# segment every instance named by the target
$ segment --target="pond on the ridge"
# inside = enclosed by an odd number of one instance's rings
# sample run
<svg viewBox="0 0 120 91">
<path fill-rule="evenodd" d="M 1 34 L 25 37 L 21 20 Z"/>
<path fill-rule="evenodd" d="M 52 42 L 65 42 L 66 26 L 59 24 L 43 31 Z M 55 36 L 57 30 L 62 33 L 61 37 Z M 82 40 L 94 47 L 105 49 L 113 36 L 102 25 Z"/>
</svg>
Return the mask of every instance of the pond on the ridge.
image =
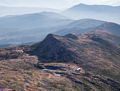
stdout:
<svg viewBox="0 0 120 91">
<path fill-rule="evenodd" d="M 64 67 L 56 66 L 45 66 L 46 69 L 53 70 L 58 70 Z"/>
</svg>

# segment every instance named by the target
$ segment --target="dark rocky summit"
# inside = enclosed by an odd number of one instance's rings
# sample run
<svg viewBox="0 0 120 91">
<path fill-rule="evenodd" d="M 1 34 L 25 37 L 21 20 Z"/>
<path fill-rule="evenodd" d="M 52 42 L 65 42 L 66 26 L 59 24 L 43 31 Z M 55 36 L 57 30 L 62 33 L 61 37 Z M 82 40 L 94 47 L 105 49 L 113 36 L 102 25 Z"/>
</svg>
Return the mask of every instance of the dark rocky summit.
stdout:
<svg viewBox="0 0 120 91">
<path fill-rule="evenodd" d="M 120 70 L 119 72 L 120 66 L 120 37 L 112 35 L 111 33 L 104 31 L 94 31 L 78 36 L 77 39 L 72 37 L 71 39 L 71 35 L 61 36 L 51 34 L 46 37 L 43 41 L 32 46 L 32 50 L 29 52 L 33 55 L 36 55 L 43 63 L 54 62 L 55 62 L 74 63 L 78 65 L 83 67 L 86 71 L 94 72 L 96 74 L 104 75 L 120 81 L 119 79 L 120 75 Z"/>
</svg>

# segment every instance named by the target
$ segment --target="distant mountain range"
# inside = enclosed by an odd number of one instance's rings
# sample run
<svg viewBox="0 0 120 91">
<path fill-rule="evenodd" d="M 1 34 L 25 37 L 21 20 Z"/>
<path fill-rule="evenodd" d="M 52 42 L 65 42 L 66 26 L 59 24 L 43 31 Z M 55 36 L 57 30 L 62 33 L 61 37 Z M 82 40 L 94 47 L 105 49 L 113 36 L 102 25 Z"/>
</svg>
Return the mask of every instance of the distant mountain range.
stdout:
<svg viewBox="0 0 120 91">
<path fill-rule="evenodd" d="M 108 26 L 106 26 L 110 28 L 112 27 L 114 29 L 109 29 L 112 33 L 114 32 L 119 35 L 119 31 L 118 33 L 119 27 L 117 27 L 119 23 L 120 18 L 119 15 L 120 15 L 119 10 L 120 7 L 119 6 L 113 7 L 114 6 L 98 5 L 90 5 L 80 4 L 68 9 L 63 12 L 55 13 L 56 11 L 55 10 L 43 9 L 43 11 L 51 11 L 49 12 L 45 12 L 37 11 L 37 13 L 31 12 L 33 13 L 29 14 L 25 11 L 27 13 L 22 15 L 18 14 L 13 15 L 7 14 L 11 16 L 0 17 L 0 39 L 1 45 L 2 45 L 20 44 L 36 42 L 44 39 L 47 34 L 52 33 L 60 35 L 64 35 L 70 33 L 75 33 L 79 34 L 94 30 L 96 30 L 95 28 L 99 29 L 98 27 L 102 26 L 102 24 L 103 24 L 110 21 L 111 22 L 117 22 L 118 24 L 111 24 L 116 26 Z M 5 10 L 4 8 L 11 9 L 12 7 L 11 8 L 3 6 L 1 6 L 1 12 Z M 27 8 L 22 7 L 24 8 L 19 9 L 21 10 L 24 12 L 24 9 L 27 9 Z M 14 9 L 18 9 L 14 7 L 13 10 L 14 12 Z M 29 7 L 28 10 L 32 10 Z M 10 10 L 8 10 L 12 12 L 9 13 L 12 13 L 13 12 Z M 75 20 L 72 18 L 76 18 Z M 20 12 L 19 10 L 17 11 Z M 33 10 L 34 11 L 34 8 Z M 39 12 L 41 13 L 38 13 Z"/>
<path fill-rule="evenodd" d="M 68 34 L 71 33 L 78 35 L 83 34 L 90 31 L 96 31 L 97 30 L 104 31 L 104 30 L 109 32 L 115 35 L 120 36 L 120 25 L 115 23 L 102 21 L 90 19 L 81 19 L 83 20 L 79 20 L 71 23 L 66 26 L 64 26 L 64 28 L 56 32 L 55 34 L 62 35 Z"/>
<path fill-rule="evenodd" d="M 42 12 L 40 13 L 27 14 L 23 15 L 11 16 L 1 17 L 0 20 L 0 24 L 1 28 L 19 28 L 24 29 L 35 28 L 39 27 L 43 28 L 48 26 L 53 27 L 57 26 L 57 23 L 60 23 L 58 22 L 63 23 L 59 21 L 66 20 L 71 20 L 66 17 L 57 13 L 49 12 Z M 55 24 L 56 22 L 56 26 Z"/>
<path fill-rule="evenodd" d="M 73 21 L 73 20 L 70 19 L 57 13 L 47 12 L 40 12 L 42 13 L 28 14 L 24 15 L 12 16 L 1 17 L 0 20 L 0 32 L 1 32 L 0 36 L 0 40 L 1 44 L 19 44 L 24 43 L 33 42 L 41 40 L 49 33 L 57 31 L 55 29 L 55 28 L 65 25 Z"/>
<path fill-rule="evenodd" d="M 107 30 L 108 28 L 109 32 L 111 32 L 117 35 L 119 35 L 120 25 L 115 23 L 111 23 L 109 22 L 92 19 L 86 19 L 74 20 L 67 18 L 67 17 L 57 13 L 47 12 L 41 12 L 43 13 L 29 14 L 25 15 L 13 16 L 4 17 L 0 18 L 0 32 L 1 30 L 0 39 L 1 45 L 12 44 L 22 44 L 31 42 L 35 43 L 36 42 L 44 39 L 47 34 L 52 33 L 60 35 L 65 35 L 70 33 L 77 34 L 77 35 L 85 33 L 89 31 L 100 30 L 98 29 L 105 30 L 103 29 Z"/>
<path fill-rule="evenodd" d="M 91 30 L 91 29 L 101 25 L 105 23 L 107 21 L 103 21 L 92 19 L 79 19 L 81 20 L 76 20 L 69 24 L 64 26 L 54 34 L 63 35 L 65 35 L 71 33 L 75 34 L 79 34 L 86 33 L 86 32 Z"/>
<path fill-rule="evenodd" d="M 74 6 L 64 11 L 63 14 L 64 14 L 70 17 L 71 16 L 73 18 L 78 19 L 89 18 L 101 20 L 113 22 L 120 23 L 120 14 L 119 9 L 120 11 L 120 6 L 114 6 L 100 5 L 92 5 L 81 4 Z"/>
<path fill-rule="evenodd" d="M 13 15 L 18 15 L 29 14 L 32 13 L 30 14 L 35 13 L 46 11 L 49 12 L 61 12 L 58 10 L 46 8 L 32 7 L 14 7 L 4 6 L 0 6 L 0 12 L 1 10 L 0 15 L 0 17 L 4 16 Z"/>
</svg>

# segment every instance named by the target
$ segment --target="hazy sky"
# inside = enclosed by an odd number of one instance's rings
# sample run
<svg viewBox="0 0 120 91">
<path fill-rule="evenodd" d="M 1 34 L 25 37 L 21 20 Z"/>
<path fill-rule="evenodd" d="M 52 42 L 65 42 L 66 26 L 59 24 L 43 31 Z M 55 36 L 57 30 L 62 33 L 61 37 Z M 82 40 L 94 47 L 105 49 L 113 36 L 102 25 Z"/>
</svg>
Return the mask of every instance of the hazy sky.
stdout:
<svg viewBox="0 0 120 91">
<path fill-rule="evenodd" d="M 120 5 L 120 0 L 0 0 L 0 5 L 12 6 L 23 7 L 27 7 L 25 6 L 30 7 L 34 7 L 49 8 L 62 9 L 67 8 L 76 4 L 82 3 L 89 4 L 98 4 L 113 5 Z"/>
</svg>

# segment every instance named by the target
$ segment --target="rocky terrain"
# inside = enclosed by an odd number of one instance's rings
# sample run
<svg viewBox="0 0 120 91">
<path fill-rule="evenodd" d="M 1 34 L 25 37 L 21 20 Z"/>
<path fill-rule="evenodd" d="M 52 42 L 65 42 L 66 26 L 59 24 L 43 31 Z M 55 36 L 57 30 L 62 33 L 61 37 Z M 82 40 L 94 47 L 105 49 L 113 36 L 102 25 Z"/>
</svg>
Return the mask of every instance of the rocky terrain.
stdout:
<svg viewBox="0 0 120 91">
<path fill-rule="evenodd" d="M 90 72 L 86 71 L 80 66 L 76 64 L 72 63 L 59 63 L 61 62 L 54 63 L 56 62 L 48 63 L 44 63 L 38 62 L 38 61 L 37 57 L 33 56 L 25 55 L 24 56 L 12 59 L 12 58 L 7 59 L 5 60 L 1 60 L 0 63 L 0 89 L 3 91 L 119 91 L 120 89 L 120 85 L 119 81 L 116 81 L 111 78 L 104 76 L 96 75 Z M 7 49 L 6 51 L 8 51 Z"/>
<path fill-rule="evenodd" d="M 39 42 L 30 46 L 20 46 L 5 48 L 1 48 L 0 51 L 0 90 L 5 91 L 120 91 L 120 40 L 120 36 L 115 35 L 111 32 L 103 30 L 101 32 L 99 28 L 99 30 L 91 31 L 81 35 L 68 34 L 64 36 L 50 34 L 41 42 Z"/>
</svg>

